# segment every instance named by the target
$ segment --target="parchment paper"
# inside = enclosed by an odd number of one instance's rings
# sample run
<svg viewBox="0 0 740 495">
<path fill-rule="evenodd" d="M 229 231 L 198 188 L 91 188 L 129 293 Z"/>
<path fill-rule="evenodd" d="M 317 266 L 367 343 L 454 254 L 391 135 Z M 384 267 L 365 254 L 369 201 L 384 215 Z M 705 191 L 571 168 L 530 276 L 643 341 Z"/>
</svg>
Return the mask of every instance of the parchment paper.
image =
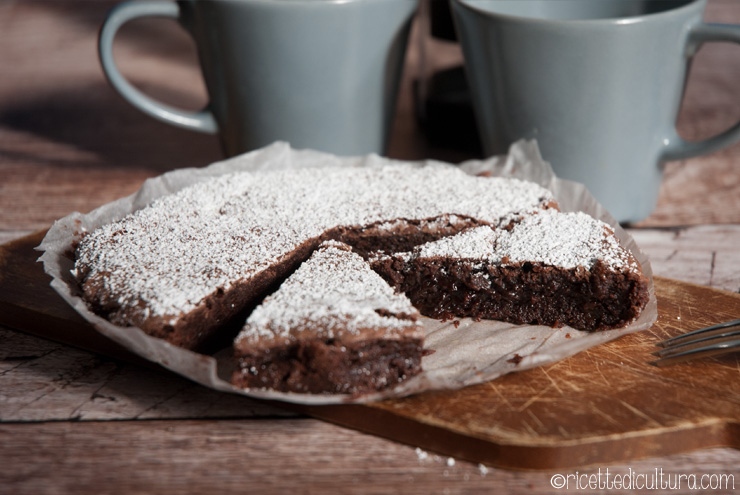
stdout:
<svg viewBox="0 0 740 495">
<path fill-rule="evenodd" d="M 39 259 L 52 279 L 51 286 L 101 333 L 141 356 L 210 388 L 261 398 L 308 404 L 363 402 L 390 397 L 398 397 L 436 389 L 454 389 L 494 379 L 505 374 L 559 361 L 583 350 L 627 334 L 649 328 L 657 318 L 657 306 L 649 261 L 631 238 L 581 184 L 558 179 L 549 165 L 541 158 L 536 142 L 521 141 L 514 144 L 507 155 L 460 164 L 461 169 L 473 174 L 485 173 L 495 176 L 509 176 L 533 181 L 551 190 L 559 202 L 563 211 L 583 211 L 611 225 L 623 245 L 632 251 L 650 280 L 650 299 L 639 319 L 625 328 L 592 333 L 583 332 L 569 327 L 555 328 L 544 326 L 513 325 L 494 321 L 474 321 L 468 318 L 445 322 L 423 318 L 426 339 L 425 348 L 435 351 L 422 360 L 423 372 L 395 388 L 380 393 L 351 398 L 344 395 L 320 395 L 285 393 L 268 390 L 241 390 L 228 383 L 231 362 L 228 348 L 211 356 L 191 352 L 150 336 L 136 327 L 119 327 L 92 313 L 79 296 L 79 290 L 71 272 L 73 265 L 71 248 L 85 231 L 91 231 L 146 206 L 155 199 L 211 177 L 235 171 L 277 170 L 304 167 L 359 167 L 380 161 L 394 162 L 375 155 L 345 158 L 309 150 L 295 150 L 282 142 L 202 168 L 179 169 L 146 181 L 137 193 L 105 205 L 87 214 L 74 213 L 55 222 L 38 248 L 43 253 Z"/>
</svg>

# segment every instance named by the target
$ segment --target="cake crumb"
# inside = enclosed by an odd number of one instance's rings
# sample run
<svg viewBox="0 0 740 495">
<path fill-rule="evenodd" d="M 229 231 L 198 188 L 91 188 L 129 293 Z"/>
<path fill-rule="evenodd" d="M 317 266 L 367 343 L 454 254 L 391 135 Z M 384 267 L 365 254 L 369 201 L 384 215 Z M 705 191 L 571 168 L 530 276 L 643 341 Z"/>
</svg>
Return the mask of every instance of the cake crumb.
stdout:
<svg viewBox="0 0 740 495">
<path fill-rule="evenodd" d="M 417 447 L 415 450 L 417 456 L 419 461 L 424 461 L 428 459 L 429 455 L 427 452 L 422 449 Z"/>
<path fill-rule="evenodd" d="M 514 364 L 517 365 L 523 360 L 523 357 L 517 353 L 511 358 L 506 361 L 512 363 Z"/>
</svg>

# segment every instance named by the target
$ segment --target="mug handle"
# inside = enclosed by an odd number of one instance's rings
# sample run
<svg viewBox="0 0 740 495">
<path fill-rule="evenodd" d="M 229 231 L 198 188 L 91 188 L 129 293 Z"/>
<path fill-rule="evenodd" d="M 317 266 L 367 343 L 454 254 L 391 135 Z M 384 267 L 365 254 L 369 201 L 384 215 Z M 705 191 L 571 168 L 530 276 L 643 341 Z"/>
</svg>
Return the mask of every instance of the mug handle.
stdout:
<svg viewBox="0 0 740 495">
<path fill-rule="evenodd" d="M 218 125 L 212 113 L 206 108 L 198 112 L 181 110 L 150 98 L 130 84 L 119 71 L 115 63 L 113 55 L 113 41 L 118 30 L 126 23 L 134 19 L 144 17 L 160 17 L 180 19 L 180 7 L 178 3 L 167 1 L 132 1 L 119 4 L 110 11 L 100 31 L 98 47 L 99 55 L 103 70 L 108 80 L 121 96 L 134 106 L 145 113 L 161 121 L 184 128 L 198 131 L 209 134 L 214 134 L 218 132 Z"/>
<path fill-rule="evenodd" d="M 675 132 L 673 137 L 665 139 L 662 159 L 667 161 L 688 158 L 716 151 L 732 144 L 740 139 L 740 122 L 738 122 L 728 129 L 716 135 L 701 141 L 692 142 L 684 140 Z M 731 42 L 740 43 L 740 26 L 725 24 L 700 24 L 693 28 L 690 34 L 687 55 L 691 58 L 704 42 Z"/>
</svg>

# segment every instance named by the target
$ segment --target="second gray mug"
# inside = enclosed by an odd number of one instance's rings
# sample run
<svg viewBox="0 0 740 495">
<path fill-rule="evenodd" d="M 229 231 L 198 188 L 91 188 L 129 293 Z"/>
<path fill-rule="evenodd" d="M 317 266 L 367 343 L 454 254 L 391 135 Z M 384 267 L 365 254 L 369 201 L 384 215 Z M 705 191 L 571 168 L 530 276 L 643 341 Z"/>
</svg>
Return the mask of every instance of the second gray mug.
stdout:
<svg viewBox="0 0 740 495">
<path fill-rule="evenodd" d="M 411 20 L 416 9 L 416 0 L 182 0 L 178 2 L 160 1 L 137 1 L 120 4 L 110 12 L 101 30 L 99 41 L 99 53 L 104 72 L 115 89 L 129 102 L 151 116 L 181 127 L 218 135 L 226 155 L 233 155 L 264 146 L 278 140 L 288 141 L 295 148 L 309 148 L 345 155 L 384 153 L 393 116 Z M 140 17 L 163 17 L 176 19 L 194 38 L 209 97 L 208 107 L 199 113 L 174 108 L 150 98 L 131 85 L 118 70 L 113 58 L 113 41 L 116 33 L 123 24 Z"/>
<path fill-rule="evenodd" d="M 648 216 L 656 204 L 662 175 L 662 162 L 715 151 L 740 139 L 740 123 L 725 132 L 701 142 L 688 142 L 680 138 L 675 128 L 689 61 L 704 41 L 740 41 L 740 26 L 708 24 L 701 21 L 706 0 L 452 0 L 453 13 L 463 49 L 473 104 L 485 153 L 492 154 L 505 152 L 510 143 L 522 138 L 537 139 L 543 156 L 561 177 L 583 183 L 619 222 L 635 222 Z"/>
</svg>

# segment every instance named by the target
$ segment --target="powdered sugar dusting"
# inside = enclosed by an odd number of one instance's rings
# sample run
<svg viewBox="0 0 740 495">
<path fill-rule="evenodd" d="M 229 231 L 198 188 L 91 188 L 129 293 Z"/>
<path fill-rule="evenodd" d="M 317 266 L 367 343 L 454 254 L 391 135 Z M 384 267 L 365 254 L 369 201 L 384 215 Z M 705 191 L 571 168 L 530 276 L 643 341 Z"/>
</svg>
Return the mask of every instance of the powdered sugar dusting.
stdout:
<svg viewBox="0 0 740 495">
<path fill-rule="evenodd" d="M 526 217 L 509 230 L 492 228 L 485 226 L 468 230 L 457 235 L 426 244 L 416 249 L 419 258 L 446 257 L 483 261 L 500 264 L 514 264 L 526 262 L 538 262 L 551 266 L 566 268 L 584 267 L 591 268 L 598 259 L 614 269 L 638 270 L 638 266 L 627 251 L 622 247 L 607 225 L 582 212 L 564 213 L 554 210 L 546 210 L 537 214 Z"/>
<path fill-rule="evenodd" d="M 235 281 L 248 279 L 283 258 L 305 241 L 317 238 L 329 229 L 338 226 L 360 226 L 399 219 L 428 219 L 448 214 L 474 218 L 493 225 L 505 224 L 552 201 L 550 192 L 536 184 L 513 179 L 473 177 L 452 166 L 440 164 L 377 164 L 372 166 L 355 168 L 319 168 L 262 172 L 238 172 L 205 181 L 163 198 L 115 223 L 109 224 L 84 237 L 78 249 L 75 271 L 79 280 L 99 277 L 107 292 L 116 295 L 113 304 L 121 308 L 110 317 L 115 323 L 139 325 L 150 316 L 174 318 L 195 308 L 216 291 L 229 289 Z"/>
<path fill-rule="evenodd" d="M 252 312 L 244 329 L 237 338 L 236 342 L 245 339 L 252 342 L 299 338 L 302 332 L 315 332 L 318 338 L 339 338 L 358 335 L 364 330 L 386 329 L 392 331 L 400 329 L 417 329 L 420 325 L 415 321 L 419 314 L 405 295 L 396 293 L 359 255 L 350 251 L 348 246 L 334 241 L 329 241 L 322 244 L 280 287 Z"/>
<path fill-rule="evenodd" d="M 487 260 L 495 256 L 494 243 L 497 234 L 496 230 L 488 226 L 473 228 L 453 236 L 443 238 L 437 241 L 427 243 L 422 245 L 417 248 L 417 254 L 419 258 L 450 257 L 458 259 Z M 400 253 L 396 255 L 407 261 L 412 258 L 412 253 Z"/>
</svg>

